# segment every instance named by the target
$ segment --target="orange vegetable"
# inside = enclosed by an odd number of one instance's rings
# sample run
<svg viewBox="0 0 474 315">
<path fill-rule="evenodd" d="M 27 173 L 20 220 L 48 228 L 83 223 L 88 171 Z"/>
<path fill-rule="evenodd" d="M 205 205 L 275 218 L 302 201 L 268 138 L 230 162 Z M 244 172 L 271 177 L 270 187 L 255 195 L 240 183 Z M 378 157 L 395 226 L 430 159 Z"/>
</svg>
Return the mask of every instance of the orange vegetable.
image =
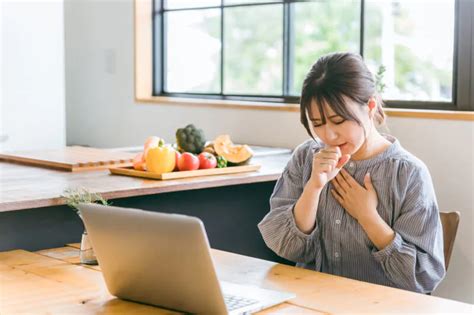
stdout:
<svg viewBox="0 0 474 315">
<path fill-rule="evenodd" d="M 135 156 L 133 160 L 133 166 L 135 170 L 141 170 L 141 171 L 145 170 L 145 163 L 144 159 L 143 152 L 141 152 Z"/>
</svg>

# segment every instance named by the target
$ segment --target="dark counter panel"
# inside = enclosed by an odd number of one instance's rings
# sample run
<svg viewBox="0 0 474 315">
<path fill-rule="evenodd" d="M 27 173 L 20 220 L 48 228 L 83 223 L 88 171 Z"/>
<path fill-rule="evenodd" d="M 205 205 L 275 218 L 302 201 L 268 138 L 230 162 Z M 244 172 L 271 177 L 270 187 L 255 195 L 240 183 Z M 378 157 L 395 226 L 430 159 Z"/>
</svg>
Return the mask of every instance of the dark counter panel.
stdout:
<svg viewBox="0 0 474 315">
<path fill-rule="evenodd" d="M 113 205 L 169 213 L 177 213 L 191 215 L 198 217 L 203 221 L 207 231 L 211 247 L 254 257 L 281 262 L 288 263 L 266 247 L 256 226 L 269 210 L 269 199 L 276 181 L 262 183 L 246 184 L 157 194 L 116 199 L 110 200 Z M 48 207 L 0 213 L 0 251 L 22 248 L 31 251 L 62 246 L 68 243 L 80 242 L 83 226 L 81 221 L 72 208 L 62 205 L 52 207 Z"/>
</svg>

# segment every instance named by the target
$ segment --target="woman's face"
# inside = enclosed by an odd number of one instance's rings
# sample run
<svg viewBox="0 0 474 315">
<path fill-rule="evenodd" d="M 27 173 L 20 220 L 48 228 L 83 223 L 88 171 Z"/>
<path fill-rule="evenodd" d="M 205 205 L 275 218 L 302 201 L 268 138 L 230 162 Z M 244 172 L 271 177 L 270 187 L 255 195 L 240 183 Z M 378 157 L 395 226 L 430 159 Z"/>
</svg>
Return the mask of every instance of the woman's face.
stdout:
<svg viewBox="0 0 474 315">
<path fill-rule="evenodd" d="M 371 122 L 368 111 L 366 106 L 362 106 L 349 99 L 345 98 L 349 110 L 362 122 L 362 127 L 355 121 L 346 120 L 342 117 L 336 114 L 330 107 L 325 104 L 323 106 L 326 123 L 323 126 L 322 122 L 321 115 L 314 99 L 312 100 L 309 118 L 313 128 L 314 134 L 316 136 L 328 146 L 339 146 L 342 154 L 348 154 L 353 155 L 361 148 L 365 141 L 368 134 L 364 133 L 364 129 L 369 131 Z"/>
</svg>

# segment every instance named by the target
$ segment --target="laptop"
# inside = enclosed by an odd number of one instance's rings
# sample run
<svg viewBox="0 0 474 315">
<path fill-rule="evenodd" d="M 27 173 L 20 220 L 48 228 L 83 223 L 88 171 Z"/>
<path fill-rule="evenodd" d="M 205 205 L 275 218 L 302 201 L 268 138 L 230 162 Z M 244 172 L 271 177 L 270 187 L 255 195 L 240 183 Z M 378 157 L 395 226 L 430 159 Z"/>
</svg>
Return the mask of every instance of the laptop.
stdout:
<svg viewBox="0 0 474 315">
<path fill-rule="evenodd" d="M 200 314 L 249 314 L 278 304 L 295 297 L 292 293 L 264 289 L 253 286 L 236 284 L 218 280 L 204 226 L 201 220 L 195 217 L 177 214 L 169 214 L 133 209 L 92 204 L 82 204 L 78 206 L 102 271 L 105 282 L 110 293 L 116 297 L 184 312 Z"/>
</svg>

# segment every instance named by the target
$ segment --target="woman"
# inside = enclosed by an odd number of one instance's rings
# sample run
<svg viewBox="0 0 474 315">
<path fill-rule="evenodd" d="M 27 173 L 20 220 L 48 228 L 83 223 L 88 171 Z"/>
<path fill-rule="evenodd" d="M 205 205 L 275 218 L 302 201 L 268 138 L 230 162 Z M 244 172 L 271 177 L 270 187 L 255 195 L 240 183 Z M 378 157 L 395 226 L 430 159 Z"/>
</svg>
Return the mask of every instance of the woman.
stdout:
<svg viewBox="0 0 474 315">
<path fill-rule="evenodd" d="M 438 208 L 430 174 L 424 163 L 404 149 L 394 137 L 379 133 L 374 125 L 383 123 L 385 118 L 379 98 L 376 94 L 373 77 L 360 56 L 352 53 L 336 53 L 321 57 L 312 67 L 303 84 L 301 99 L 301 122 L 312 138 L 297 147 L 277 183 L 270 200 L 271 210 L 258 225 L 266 245 L 281 256 L 295 262 L 301 267 L 364 281 L 425 293 L 432 292 L 445 276 L 442 230 Z"/>
</svg>

